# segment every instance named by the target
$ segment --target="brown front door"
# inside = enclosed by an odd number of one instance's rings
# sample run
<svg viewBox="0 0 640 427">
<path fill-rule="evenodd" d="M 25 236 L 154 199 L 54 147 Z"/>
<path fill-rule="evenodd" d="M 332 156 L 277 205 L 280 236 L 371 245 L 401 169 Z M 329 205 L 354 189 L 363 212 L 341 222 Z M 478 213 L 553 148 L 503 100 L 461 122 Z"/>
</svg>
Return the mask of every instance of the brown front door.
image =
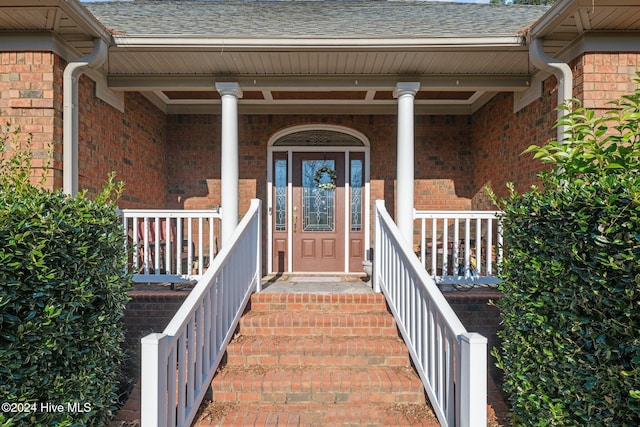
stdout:
<svg viewBox="0 0 640 427">
<path fill-rule="evenodd" d="M 344 153 L 293 153 L 293 210 L 292 214 L 293 240 L 293 252 L 292 263 L 293 271 L 320 272 L 330 272 L 345 271 L 345 235 L 344 215 L 345 209 L 344 178 Z"/>
</svg>

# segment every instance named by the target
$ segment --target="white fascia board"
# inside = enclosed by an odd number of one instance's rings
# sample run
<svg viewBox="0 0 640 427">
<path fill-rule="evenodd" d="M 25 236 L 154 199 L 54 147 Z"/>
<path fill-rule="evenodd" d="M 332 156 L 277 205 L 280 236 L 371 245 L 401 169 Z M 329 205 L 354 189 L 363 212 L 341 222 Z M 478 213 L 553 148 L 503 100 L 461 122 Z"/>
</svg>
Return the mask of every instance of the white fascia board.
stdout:
<svg viewBox="0 0 640 427">
<path fill-rule="evenodd" d="M 179 47 L 184 49 L 208 47 L 212 49 L 232 49 L 247 50 L 259 48 L 284 49 L 341 49 L 368 48 L 372 49 L 387 48 L 454 48 L 477 47 L 520 47 L 525 45 L 524 40 L 521 36 L 462 37 L 404 38 L 301 38 L 228 38 L 148 36 L 123 36 L 115 35 L 113 38 L 117 47 L 122 48 L 164 48 Z"/>
<path fill-rule="evenodd" d="M 66 60 L 69 61 L 78 57 L 80 53 L 55 34 L 47 31 L 40 31 L 36 32 L 7 32 L 0 34 L 0 39 L 3 51 L 43 51 L 52 52 Z"/>
<path fill-rule="evenodd" d="M 382 115 L 397 115 L 397 104 L 364 105 L 358 106 L 354 109 L 354 105 L 342 104 L 336 104 L 330 105 L 319 104 L 305 107 L 304 113 L 311 115 L 335 114 Z M 418 104 L 414 106 L 416 115 L 469 115 L 473 113 L 473 106 L 469 104 L 463 105 L 424 105 Z M 262 105 L 244 104 L 238 104 L 239 114 L 251 114 L 255 115 L 274 114 L 299 114 L 301 110 L 299 105 L 286 105 L 274 104 L 266 108 Z M 210 104 L 208 105 L 167 105 L 166 114 L 220 114 L 221 106 Z"/>
</svg>

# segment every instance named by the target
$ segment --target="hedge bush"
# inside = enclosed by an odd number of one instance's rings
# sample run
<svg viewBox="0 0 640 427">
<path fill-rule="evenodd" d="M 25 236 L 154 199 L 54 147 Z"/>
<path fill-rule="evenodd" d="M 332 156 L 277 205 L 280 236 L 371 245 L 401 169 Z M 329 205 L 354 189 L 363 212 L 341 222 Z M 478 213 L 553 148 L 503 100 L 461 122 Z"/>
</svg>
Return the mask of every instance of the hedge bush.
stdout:
<svg viewBox="0 0 640 427">
<path fill-rule="evenodd" d="M 504 323 L 502 351 L 494 352 L 504 373 L 503 388 L 513 408 L 513 425 L 551 426 L 640 426 L 640 128 L 640 90 L 619 100 L 614 109 L 599 117 L 573 101 L 577 108 L 566 105 L 567 115 L 557 125 L 567 125 L 567 144 L 553 142 L 541 147 L 532 146 L 527 151 L 553 168 L 539 175 L 543 184 L 521 195 L 515 193 L 512 185 L 510 196 L 499 202 L 503 215 L 505 258 L 501 268 L 501 289 L 505 295 L 499 302 Z"/>
<path fill-rule="evenodd" d="M 120 322 L 131 281 L 125 274 L 126 255 L 122 239 L 123 233 L 116 210 L 115 202 L 121 190 L 111 177 L 102 192 L 92 201 L 83 194 L 73 197 L 43 189 L 38 185 L 33 185 L 30 150 L 24 147 L 9 155 L 7 147 L 17 139 L 20 131 L 10 131 L 8 124 L 4 136 L 0 138 L 2 150 L 0 169 L 0 401 L 3 405 L 0 415 L 0 425 L 102 426 L 108 424 L 115 408 L 123 353 L 120 347 L 124 337 L 124 329 Z"/>
</svg>

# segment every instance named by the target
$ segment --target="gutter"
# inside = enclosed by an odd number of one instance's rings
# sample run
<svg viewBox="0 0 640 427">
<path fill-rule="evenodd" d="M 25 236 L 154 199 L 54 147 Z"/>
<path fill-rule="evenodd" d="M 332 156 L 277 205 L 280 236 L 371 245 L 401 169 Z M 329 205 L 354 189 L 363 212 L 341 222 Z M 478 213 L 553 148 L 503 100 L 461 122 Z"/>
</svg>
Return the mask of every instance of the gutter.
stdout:
<svg viewBox="0 0 640 427">
<path fill-rule="evenodd" d="M 85 57 L 79 58 L 68 63 L 64 70 L 63 77 L 63 192 L 70 195 L 76 195 L 78 191 L 78 86 L 79 78 L 87 68 L 96 68 L 102 65 L 106 61 L 108 50 L 108 46 L 100 37 L 94 40 L 94 47 L 92 53 Z"/>
<path fill-rule="evenodd" d="M 358 48 L 368 48 L 372 49 L 391 48 L 458 48 L 463 49 L 471 47 L 502 47 L 507 48 L 524 47 L 522 36 L 453 37 L 431 37 L 407 38 L 403 37 L 389 38 L 302 38 L 274 37 L 246 38 L 242 37 L 232 38 L 188 36 L 180 37 L 145 35 L 114 35 L 113 40 L 118 48 L 166 48 L 178 46 L 183 49 L 239 50 L 264 49 L 307 49 L 322 50 L 326 49 L 347 50 Z"/>
<path fill-rule="evenodd" d="M 569 65 L 559 60 L 546 55 L 543 48 L 543 42 L 541 38 L 534 38 L 529 46 L 530 59 L 534 66 L 541 70 L 548 71 L 555 75 L 558 80 L 558 98 L 557 102 L 559 106 L 569 101 L 573 98 L 572 89 L 573 91 L 573 75 Z M 563 143 L 565 139 L 566 126 L 557 126 L 557 142 Z M 564 110 L 558 110 L 558 120 L 562 119 L 568 112 Z"/>
</svg>

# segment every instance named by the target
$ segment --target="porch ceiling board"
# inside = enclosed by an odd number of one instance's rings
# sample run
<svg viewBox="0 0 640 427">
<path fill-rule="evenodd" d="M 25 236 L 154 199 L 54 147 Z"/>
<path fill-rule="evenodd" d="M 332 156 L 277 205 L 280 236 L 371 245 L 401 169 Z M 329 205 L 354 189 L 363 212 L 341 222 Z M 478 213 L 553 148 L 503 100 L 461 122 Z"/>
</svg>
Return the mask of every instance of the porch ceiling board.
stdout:
<svg viewBox="0 0 640 427">
<path fill-rule="evenodd" d="M 520 49 L 505 52 L 475 51 L 433 52 L 416 51 L 330 52 L 217 52 L 207 51 L 151 52 L 111 50 L 109 56 L 109 75 L 210 75 L 223 74 L 240 76 L 245 75 L 263 75 L 268 76 L 289 75 L 385 75 L 482 74 L 490 75 L 507 73 L 512 74 L 530 74 L 526 46 Z"/>
</svg>

